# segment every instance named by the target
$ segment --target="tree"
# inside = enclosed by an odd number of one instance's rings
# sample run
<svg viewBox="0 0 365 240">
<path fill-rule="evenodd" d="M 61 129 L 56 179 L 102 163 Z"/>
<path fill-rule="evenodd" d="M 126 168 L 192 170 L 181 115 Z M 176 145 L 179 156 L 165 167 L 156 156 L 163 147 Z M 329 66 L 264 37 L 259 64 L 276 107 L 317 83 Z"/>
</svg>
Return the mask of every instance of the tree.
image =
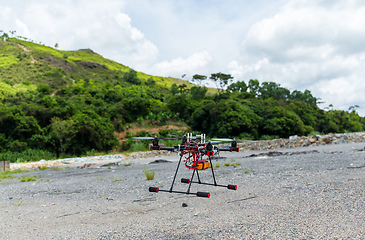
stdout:
<svg viewBox="0 0 365 240">
<path fill-rule="evenodd" d="M 185 95 L 176 95 L 171 97 L 170 97 L 166 103 L 167 107 L 170 111 L 175 113 L 179 113 L 179 116 L 184 119 L 185 118 L 187 114 L 185 114 L 187 110 L 189 102 Z"/>
<path fill-rule="evenodd" d="M 262 94 L 260 95 L 263 99 L 267 98 L 272 97 L 277 100 L 285 100 L 289 99 L 290 95 L 290 90 L 287 89 L 279 86 L 281 85 L 274 82 L 263 82 L 261 85 L 259 92 Z"/>
<path fill-rule="evenodd" d="M 51 90 L 49 86 L 47 85 L 38 85 L 37 87 L 37 91 L 41 93 L 42 94 L 43 94 L 47 95 L 51 93 Z"/>
<path fill-rule="evenodd" d="M 187 86 L 186 84 L 181 84 L 183 85 L 179 85 L 178 87 L 181 94 L 184 93 L 188 91 Z"/>
<path fill-rule="evenodd" d="M 198 84 L 198 86 L 201 86 L 202 85 L 202 81 L 206 80 L 207 78 L 207 76 L 196 74 L 195 74 L 192 79 L 192 82 L 197 82 Z"/>
<path fill-rule="evenodd" d="M 15 30 L 11 30 L 13 31 L 9 31 L 9 32 L 12 36 L 13 38 L 16 32 Z"/>
<path fill-rule="evenodd" d="M 211 74 L 210 80 L 213 80 L 215 83 L 219 94 L 223 93 L 224 89 L 225 86 L 229 84 L 232 81 L 233 77 L 229 74 L 225 74 L 220 72 L 218 73 Z M 218 86 L 219 84 L 219 88 Z"/>
<path fill-rule="evenodd" d="M 351 111 L 356 111 L 357 108 L 359 108 L 359 105 L 352 105 L 354 106 L 350 106 L 348 110 Z"/>
<path fill-rule="evenodd" d="M 290 95 L 290 97 L 289 98 L 293 100 L 298 100 L 306 102 L 310 104 L 315 105 L 320 102 L 317 101 L 321 99 L 313 96 L 309 90 L 305 90 L 304 93 L 298 90 L 294 90 Z M 331 107 L 330 105 L 329 107 Z"/>
<path fill-rule="evenodd" d="M 241 93 L 246 92 L 248 87 L 247 86 L 245 82 L 243 81 L 239 81 L 235 83 L 233 83 L 227 87 L 227 91 L 230 92 L 237 92 Z"/>
<path fill-rule="evenodd" d="M 207 91 L 208 91 L 207 87 L 200 87 L 194 86 L 190 89 L 190 93 L 192 97 L 192 99 L 200 102 L 200 101 L 205 98 L 204 97 Z"/>
<path fill-rule="evenodd" d="M 137 72 L 132 69 L 129 70 L 129 71 L 124 74 L 123 79 L 124 80 L 127 82 L 131 83 L 132 84 L 139 85 L 141 84 L 141 80 L 137 77 Z"/>
<path fill-rule="evenodd" d="M 9 35 L 6 33 L 2 31 L 0 33 L 1 34 L 0 38 L 4 41 L 7 41 L 5 40 L 9 38 Z"/>
<path fill-rule="evenodd" d="M 258 96 L 260 91 L 259 81 L 256 79 L 250 79 L 249 82 L 248 87 L 250 91 L 250 94 L 251 92 L 254 96 Z"/>
<path fill-rule="evenodd" d="M 152 77 L 150 77 L 145 84 L 149 86 L 151 86 L 155 85 L 156 81 L 155 83 L 155 79 L 154 81 Z"/>
<path fill-rule="evenodd" d="M 174 95 L 178 93 L 179 93 L 179 88 L 176 83 L 175 83 L 171 85 L 171 90 L 170 91 L 172 95 Z"/>
<path fill-rule="evenodd" d="M 84 110 L 83 112 L 79 112 L 72 116 L 71 120 L 75 122 L 74 127 L 76 131 L 75 136 L 72 141 L 72 143 L 68 152 L 78 155 L 80 155 L 91 149 L 94 149 L 98 151 L 108 151 L 118 145 L 118 142 L 114 134 L 114 127 L 110 120 L 106 118 L 100 116 L 91 110 Z"/>
<path fill-rule="evenodd" d="M 76 131 L 74 127 L 75 123 L 73 120 L 63 120 L 57 117 L 55 117 L 51 119 L 50 135 L 51 142 L 54 146 L 56 148 L 57 156 L 59 152 L 63 155 L 65 153 L 76 133 Z"/>
<path fill-rule="evenodd" d="M 245 105 L 243 105 L 232 99 L 227 100 L 221 100 L 218 102 L 211 100 L 204 100 L 200 106 L 191 114 L 191 125 L 192 129 L 207 133 L 211 136 L 227 137 L 236 136 L 243 132 L 250 133 L 254 133 L 257 129 L 260 122 L 262 121 L 260 117 L 254 113 L 252 109 Z"/>
<path fill-rule="evenodd" d="M 58 43 L 56 43 L 54 47 L 57 48 L 59 47 Z"/>
<path fill-rule="evenodd" d="M 27 116 L 23 114 L 16 113 L 14 116 L 14 122 L 16 126 L 14 129 L 9 129 L 11 130 L 14 137 L 22 141 L 26 141 L 31 138 L 32 135 L 37 134 L 41 134 L 42 130 L 34 116 Z"/>
<path fill-rule="evenodd" d="M 122 102 L 125 106 L 126 114 L 124 117 L 127 122 L 132 122 L 139 117 L 143 117 L 147 115 L 150 111 L 151 103 L 150 98 L 138 96 L 139 95 L 132 95 L 130 96 L 125 98 Z"/>
</svg>

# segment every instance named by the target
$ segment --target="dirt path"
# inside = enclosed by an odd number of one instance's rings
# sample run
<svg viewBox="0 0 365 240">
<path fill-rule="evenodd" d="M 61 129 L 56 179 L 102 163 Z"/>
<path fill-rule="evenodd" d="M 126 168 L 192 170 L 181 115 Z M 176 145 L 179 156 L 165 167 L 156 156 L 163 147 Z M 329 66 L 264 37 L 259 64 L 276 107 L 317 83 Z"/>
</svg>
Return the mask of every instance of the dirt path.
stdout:
<svg viewBox="0 0 365 240">
<path fill-rule="evenodd" d="M 17 46 L 27 53 L 28 53 L 31 51 L 28 49 L 24 46 L 20 44 L 17 44 Z M 37 62 L 31 54 L 30 58 L 31 56 L 31 63 L 37 63 Z"/>
</svg>

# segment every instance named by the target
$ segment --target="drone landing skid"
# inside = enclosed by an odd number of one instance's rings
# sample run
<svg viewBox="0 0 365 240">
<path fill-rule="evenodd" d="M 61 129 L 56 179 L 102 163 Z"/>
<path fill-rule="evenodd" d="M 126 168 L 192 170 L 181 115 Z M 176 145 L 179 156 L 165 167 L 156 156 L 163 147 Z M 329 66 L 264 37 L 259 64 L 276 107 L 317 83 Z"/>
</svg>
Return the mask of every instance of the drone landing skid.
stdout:
<svg viewBox="0 0 365 240">
<path fill-rule="evenodd" d="M 164 192 L 174 193 L 187 194 L 191 194 L 195 195 L 199 197 L 204 197 L 208 198 L 210 197 L 210 193 L 206 192 L 198 192 L 194 193 L 190 192 L 191 184 L 194 183 L 213 186 L 224 187 L 225 187 L 232 190 L 237 190 L 237 186 L 235 185 L 220 185 L 216 183 L 216 181 L 213 168 L 212 166 L 211 157 L 209 156 L 210 167 L 212 171 L 212 175 L 213 177 L 214 183 L 207 183 L 201 182 L 200 177 L 198 173 L 199 170 L 194 169 L 193 172 L 191 179 L 182 178 L 181 181 L 183 183 L 189 184 L 189 186 L 186 192 L 180 191 L 174 191 L 173 188 L 176 178 L 177 173 L 181 163 L 182 155 L 181 156 L 177 166 L 172 184 L 170 190 L 165 190 L 154 187 L 149 187 L 149 192 L 154 192 L 158 193 L 159 191 Z M 195 173 L 196 173 L 198 180 L 199 181 L 193 181 L 193 180 Z"/>
<path fill-rule="evenodd" d="M 165 190 L 157 188 L 151 187 L 149 189 L 150 192 L 164 192 L 175 193 L 186 194 L 190 194 L 195 195 L 199 197 L 205 197 L 209 198 L 210 197 L 210 193 L 206 192 L 200 192 L 194 193 L 190 192 L 176 191 Z"/>
</svg>

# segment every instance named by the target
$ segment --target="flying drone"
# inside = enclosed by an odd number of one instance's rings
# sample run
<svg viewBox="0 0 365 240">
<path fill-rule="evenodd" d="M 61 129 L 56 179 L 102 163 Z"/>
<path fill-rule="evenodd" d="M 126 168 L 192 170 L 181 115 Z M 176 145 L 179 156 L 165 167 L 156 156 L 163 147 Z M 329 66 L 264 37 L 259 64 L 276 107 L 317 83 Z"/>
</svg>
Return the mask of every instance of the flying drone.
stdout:
<svg viewBox="0 0 365 240">
<path fill-rule="evenodd" d="M 205 142 L 205 134 L 194 136 L 188 133 L 187 136 L 183 136 L 181 144 L 169 148 L 159 144 L 159 138 L 155 137 L 135 137 L 132 139 L 140 139 L 142 140 L 151 139 L 153 143 L 149 146 L 151 151 L 155 150 L 159 151 L 164 150 L 175 152 L 179 152 L 180 157 L 171 186 L 169 190 L 161 189 L 157 187 L 149 187 L 149 192 L 156 192 L 154 193 L 163 192 L 189 194 L 195 195 L 199 197 L 203 197 L 210 198 L 210 192 L 198 192 L 194 193 L 190 191 L 192 183 L 221 187 L 225 187 L 231 190 L 237 190 L 237 185 L 223 185 L 217 184 L 212 163 L 212 157 L 220 154 L 218 153 L 223 151 L 234 152 L 240 152 L 235 139 L 216 139 L 212 141 Z M 177 191 L 173 189 L 178 171 L 182 160 L 185 162 L 185 167 L 194 171 L 193 172 L 191 178 L 182 178 L 181 183 L 189 184 L 187 191 Z M 211 168 L 213 183 L 202 182 L 199 175 L 199 171 L 208 169 Z M 222 141 L 231 141 L 231 145 L 220 148 L 212 144 L 219 143 Z M 195 173 L 197 176 L 197 181 L 194 181 Z"/>
</svg>

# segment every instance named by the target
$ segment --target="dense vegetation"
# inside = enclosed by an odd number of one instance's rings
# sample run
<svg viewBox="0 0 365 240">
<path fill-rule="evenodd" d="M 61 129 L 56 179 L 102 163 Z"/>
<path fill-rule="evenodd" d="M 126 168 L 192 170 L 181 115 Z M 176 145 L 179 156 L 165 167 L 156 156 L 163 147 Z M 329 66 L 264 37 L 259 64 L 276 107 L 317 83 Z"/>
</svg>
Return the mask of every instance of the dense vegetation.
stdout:
<svg viewBox="0 0 365 240">
<path fill-rule="evenodd" d="M 171 78 L 156 77 L 137 72 L 125 66 L 104 58 L 90 50 L 68 51 L 60 51 L 53 48 L 14 38 L 0 39 L 0 159 L 5 158 L 14 160 L 25 159 L 48 158 L 68 155 L 81 155 L 91 150 L 107 152 L 120 146 L 114 132 L 123 131 L 129 123 L 147 120 L 153 123 L 162 123 L 172 119 L 185 122 L 194 130 L 205 133 L 212 137 L 236 137 L 248 139 L 267 139 L 277 137 L 287 137 L 294 134 L 307 135 L 314 131 L 326 133 L 330 132 L 363 131 L 365 119 L 359 116 L 353 108 L 350 112 L 334 110 L 324 111 L 316 106 L 318 100 L 308 91 L 290 91 L 273 82 L 264 82 L 260 84 L 257 80 L 251 80 L 247 83 L 240 81 L 231 84 L 232 77 L 228 74 L 214 73 L 209 78 L 217 83 L 217 90 L 213 93 L 201 84 L 208 77 L 196 74 L 193 79 L 198 85 Z"/>
</svg>

